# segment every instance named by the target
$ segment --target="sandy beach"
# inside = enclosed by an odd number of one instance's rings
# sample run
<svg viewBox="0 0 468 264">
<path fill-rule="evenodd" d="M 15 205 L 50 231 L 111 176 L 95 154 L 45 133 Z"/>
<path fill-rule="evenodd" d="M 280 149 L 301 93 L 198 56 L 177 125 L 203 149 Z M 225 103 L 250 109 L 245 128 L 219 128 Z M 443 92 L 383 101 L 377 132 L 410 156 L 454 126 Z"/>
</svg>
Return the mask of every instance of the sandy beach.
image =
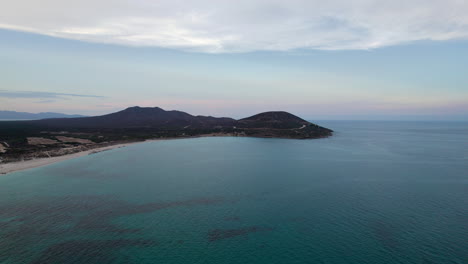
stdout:
<svg viewBox="0 0 468 264">
<path fill-rule="evenodd" d="M 156 141 L 171 140 L 206 137 L 218 137 L 233 136 L 229 134 L 224 134 L 212 133 L 210 134 L 206 134 L 188 137 L 168 138 L 150 139 L 145 141 L 141 141 L 124 143 L 117 143 L 114 145 L 110 145 L 103 147 L 94 148 L 70 154 L 63 155 L 46 158 L 38 158 L 15 162 L 1 163 L 0 161 L 0 175 L 4 175 L 10 173 L 34 168 L 44 166 L 55 163 L 75 158 L 92 154 L 105 151 L 124 147 L 135 144 L 152 142 Z"/>
<path fill-rule="evenodd" d="M 15 162 L 4 163 L 0 163 L 0 174 L 7 174 L 12 172 L 30 169 L 47 165 L 54 163 L 63 161 L 75 158 L 92 154 L 113 149 L 125 147 L 129 145 L 141 143 L 150 141 L 144 141 L 142 142 L 136 142 L 119 144 L 107 146 L 105 147 L 95 148 L 83 151 L 65 155 L 46 158 L 40 158 L 34 159 Z M 156 140 L 149 140 L 152 141 L 158 141 Z"/>
</svg>

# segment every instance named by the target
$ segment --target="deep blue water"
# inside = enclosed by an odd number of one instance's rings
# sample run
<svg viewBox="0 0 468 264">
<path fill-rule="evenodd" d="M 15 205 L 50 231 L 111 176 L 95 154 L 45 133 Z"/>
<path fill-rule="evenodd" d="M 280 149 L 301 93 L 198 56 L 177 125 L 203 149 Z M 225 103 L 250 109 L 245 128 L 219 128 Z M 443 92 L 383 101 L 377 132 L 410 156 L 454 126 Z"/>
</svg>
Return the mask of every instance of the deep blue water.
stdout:
<svg viewBox="0 0 468 264">
<path fill-rule="evenodd" d="M 0 264 L 41 263 L 97 263 L 313 263 L 346 264 L 385 263 L 468 263 L 468 123 L 446 122 L 380 122 L 324 121 L 319 123 L 336 131 L 332 138 L 312 140 L 296 140 L 220 137 L 175 140 L 144 143 L 87 156 L 39 168 L 0 176 Z"/>
</svg>

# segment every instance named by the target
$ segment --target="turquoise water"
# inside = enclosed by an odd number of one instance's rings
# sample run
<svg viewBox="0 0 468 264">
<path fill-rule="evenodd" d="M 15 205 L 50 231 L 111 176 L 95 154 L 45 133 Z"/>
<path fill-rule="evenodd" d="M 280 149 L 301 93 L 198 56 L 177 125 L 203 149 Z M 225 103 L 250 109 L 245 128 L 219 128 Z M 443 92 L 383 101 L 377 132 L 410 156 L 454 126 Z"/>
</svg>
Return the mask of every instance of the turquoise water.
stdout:
<svg viewBox="0 0 468 264">
<path fill-rule="evenodd" d="M 202 138 L 151 142 L 91 155 L 43 167 L 0 176 L 0 264 L 41 263 L 144 263 L 357 263 L 468 263 L 468 123 L 443 122 L 357 122 L 329 121 L 319 123 L 336 130 L 332 138 L 313 140 L 297 140 L 238 138 Z"/>
</svg>

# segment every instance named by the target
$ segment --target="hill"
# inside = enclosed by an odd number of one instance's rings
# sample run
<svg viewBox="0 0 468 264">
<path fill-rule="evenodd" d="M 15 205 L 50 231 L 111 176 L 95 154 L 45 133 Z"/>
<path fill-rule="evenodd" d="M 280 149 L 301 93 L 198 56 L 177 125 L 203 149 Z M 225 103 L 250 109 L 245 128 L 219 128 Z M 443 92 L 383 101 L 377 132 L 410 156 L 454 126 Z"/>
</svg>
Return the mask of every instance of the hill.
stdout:
<svg viewBox="0 0 468 264">
<path fill-rule="evenodd" d="M 66 119 L 53 119 L 36 121 L 35 123 L 49 126 L 49 127 L 72 128 L 117 128 L 121 129 L 126 128 L 151 128 L 166 129 L 199 128 L 209 128 L 220 125 L 227 126 L 235 124 L 235 120 L 230 118 L 218 118 L 207 116 L 194 116 L 184 112 L 175 110 L 169 111 L 164 110 L 158 107 L 142 107 L 134 106 L 118 112 L 100 116 Z"/>
<path fill-rule="evenodd" d="M 332 130 L 322 127 L 307 121 L 287 112 L 281 111 L 274 111 L 270 112 L 265 112 L 247 118 L 241 119 L 237 121 L 237 128 L 242 129 L 250 136 L 259 137 L 297 138 L 299 139 L 312 138 L 317 138 L 329 136 L 332 134 Z"/>
<path fill-rule="evenodd" d="M 270 112 L 266 112 L 258 114 L 253 116 L 238 120 L 239 127 L 243 127 L 254 128 L 252 127 L 261 128 L 289 129 L 298 128 L 311 123 L 287 112 L 281 111 L 274 111 Z"/>
</svg>

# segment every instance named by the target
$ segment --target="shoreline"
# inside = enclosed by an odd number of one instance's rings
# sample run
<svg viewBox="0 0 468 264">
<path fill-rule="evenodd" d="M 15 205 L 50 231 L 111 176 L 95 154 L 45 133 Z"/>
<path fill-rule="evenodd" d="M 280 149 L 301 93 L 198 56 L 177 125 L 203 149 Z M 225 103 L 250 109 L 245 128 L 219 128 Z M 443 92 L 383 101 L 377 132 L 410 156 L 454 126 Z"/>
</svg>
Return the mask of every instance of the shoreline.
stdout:
<svg viewBox="0 0 468 264">
<path fill-rule="evenodd" d="M 126 143 L 119 142 L 115 142 L 115 144 L 109 143 L 109 145 L 101 147 L 92 148 L 85 150 L 63 155 L 44 158 L 36 158 L 20 161 L 16 161 L 4 163 L 0 162 L 0 176 L 19 171 L 27 170 L 52 164 L 76 158 L 110 150 L 114 149 L 128 147 L 126 146 L 142 143 L 146 143 L 150 142 L 171 140 L 184 139 L 198 138 L 205 137 L 215 137 L 230 136 L 232 135 L 210 134 L 206 134 L 202 135 L 184 137 L 164 138 L 160 138 L 150 139 L 143 141 L 126 142 Z"/>
<path fill-rule="evenodd" d="M 167 140 L 176 139 L 178 138 L 166 138 L 162 139 L 151 139 L 143 141 L 128 142 L 124 143 L 118 142 L 102 147 L 92 148 L 85 150 L 63 155 L 50 157 L 46 158 L 36 158 L 27 160 L 10 162 L 4 163 L 0 163 L 0 176 L 19 171 L 27 170 L 52 164 L 76 158 L 80 157 L 94 154 L 106 151 L 125 147 L 136 144 Z"/>
<path fill-rule="evenodd" d="M 44 166 L 63 161 L 96 153 L 114 149 L 119 148 L 125 147 L 133 144 L 146 142 L 144 141 L 142 142 L 136 142 L 119 144 L 102 147 L 94 148 L 69 154 L 64 155 L 45 158 L 40 158 L 4 163 L 0 163 L 0 175 L 5 175 L 11 173 L 30 169 Z"/>
<path fill-rule="evenodd" d="M 97 153 L 119 148 L 123 148 L 132 145 L 142 143 L 146 143 L 150 142 L 171 140 L 184 139 L 189 139 L 207 137 L 234 137 L 230 134 L 224 134 L 214 133 L 212 134 L 205 134 L 193 136 L 180 137 L 166 138 L 161 138 L 149 139 L 144 141 L 124 142 L 126 143 L 119 142 L 115 142 L 115 144 L 110 143 L 106 146 L 98 147 L 63 155 L 44 158 L 36 158 L 20 161 L 16 161 L 4 163 L 0 162 L 0 176 L 19 171 L 22 171 L 52 164 L 76 158 Z M 233 136 L 236 137 L 249 137 L 247 136 Z M 285 139 L 291 139 L 289 138 L 282 138 Z M 269 136 L 264 138 L 270 138 Z M 323 137 L 319 137 L 318 139 Z"/>
</svg>

